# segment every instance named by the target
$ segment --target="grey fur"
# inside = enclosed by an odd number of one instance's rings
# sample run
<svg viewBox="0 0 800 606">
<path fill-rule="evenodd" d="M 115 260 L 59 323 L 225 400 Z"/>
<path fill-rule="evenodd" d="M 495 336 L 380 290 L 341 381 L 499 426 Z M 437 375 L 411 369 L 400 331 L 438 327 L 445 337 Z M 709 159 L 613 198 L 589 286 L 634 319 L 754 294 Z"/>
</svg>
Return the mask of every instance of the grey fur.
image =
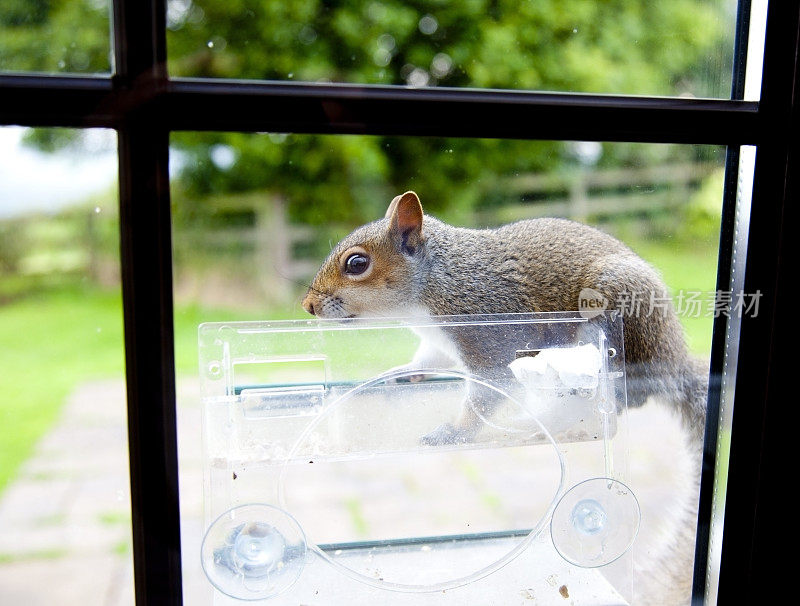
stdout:
<svg viewBox="0 0 800 606">
<path fill-rule="evenodd" d="M 320 272 L 347 248 L 372 241 L 385 248 L 394 247 L 398 264 L 403 264 L 403 279 L 392 285 L 398 302 L 419 304 L 435 315 L 562 311 L 577 310 L 579 294 L 586 287 L 601 292 L 613 305 L 627 294 L 647 303 L 651 297 L 664 301 L 668 296 L 668 290 L 654 269 L 618 240 L 594 228 L 569 220 L 548 218 L 522 221 L 494 229 L 471 229 L 454 227 L 426 215 L 423 221 L 421 244 L 414 254 L 404 254 L 392 237 L 387 218 L 362 226 L 339 243 Z M 707 376 L 687 352 L 681 325 L 672 307 L 668 306 L 653 313 L 625 314 L 624 346 L 628 383 L 628 405 L 639 406 L 652 395 L 669 401 L 680 414 L 685 426 L 697 441 L 703 438 Z M 481 362 L 466 355 L 464 363 L 472 369 L 482 368 Z M 319 288 L 319 275 L 313 286 Z"/>
</svg>

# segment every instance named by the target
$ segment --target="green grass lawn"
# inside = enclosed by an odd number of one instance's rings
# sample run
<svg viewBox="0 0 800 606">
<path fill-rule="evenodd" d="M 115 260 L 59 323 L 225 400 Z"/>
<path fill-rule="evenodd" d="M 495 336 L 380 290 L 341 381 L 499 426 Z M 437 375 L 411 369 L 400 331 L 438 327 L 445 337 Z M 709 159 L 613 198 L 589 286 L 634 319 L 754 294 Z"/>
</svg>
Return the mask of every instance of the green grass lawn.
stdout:
<svg viewBox="0 0 800 606">
<path fill-rule="evenodd" d="M 119 290 L 110 291 L 74 285 L 50 289 L 44 288 L 0 307 L 0 369 L 0 493 L 24 460 L 29 457 L 36 442 L 54 422 L 65 399 L 81 383 L 89 380 L 124 376 L 123 326 L 121 300 Z M 175 348 L 177 373 L 197 373 L 197 326 L 202 321 L 249 319 L 253 316 L 226 310 L 210 310 L 195 306 L 179 306 L 175 311 Z"/>
<path fill-rule="evenodd" d="M 657 268 L 671 291 L 674 300 L 679 291 L 698 291 L 705 294 L 712 293 L 716 290 L 717 250 L 709 247 L 683 247 L 677 248 L 668 243 L 655 241 L 641 241 L 639 242 L 626 242 L 639 255 Z M 695 354 L 706 356 L 710 355 L 712 336 L 713 317 L 707 316 L 704 309 L 699 317 L 688 317 L 684 315 L 680 318 L 685 330 L 688 348 Z"/>
<path fill-rule="evenodd" d="M 94 378 L 123 375 L 122 324 L 120 299 L 117 293 L 106 293 L 92 289 L 83 291 L 78 288 L 39 291 L 0 308 L 0 365 L 4 371 L 0 375 L 0 491 L 29 455 L 36 441 L 53 422 L 67 395 L 81 382 Z"/>
<path fill-rule="evenodd" d="M 120 291 L 106 291 L 93 287 L 72 285 L 40 289 L 0 307 L 0 369 L 0 493 L 24 460 L 29 457 L 36 442 L 54 422 L 64 401 L 77 386 L 88 380 L 124 376 L 124 361 Z M 674 293 L 681 289 L 711 292 L 715 285 L 716 257 L 714 251 L 675 249 L 663 243 L 642 242 L 632 247 L 659 269 Z M 256 320 L 255 313 L 178 305 L 175 311 L 175 341 L 176 369 L 179 374 L 197 374 L 197 325 L 203 321 Z M 711 341 L 711 317 L 683 318 L 689 346 L 696 353 L 708 355 Z M 289 312 L 265 311 L 259 319 L 284 319 L 292 316 Z"/>
</svg>

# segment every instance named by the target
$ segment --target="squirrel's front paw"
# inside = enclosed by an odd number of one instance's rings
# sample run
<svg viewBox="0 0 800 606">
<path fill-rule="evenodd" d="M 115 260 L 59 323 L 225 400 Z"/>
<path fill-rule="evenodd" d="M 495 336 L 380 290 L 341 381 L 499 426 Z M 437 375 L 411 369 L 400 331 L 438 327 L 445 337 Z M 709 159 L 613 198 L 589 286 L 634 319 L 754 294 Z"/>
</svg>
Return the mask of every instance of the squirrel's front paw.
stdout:
<svg viewBox="0 0 800 606">
<path fill-rule="evenodd" d="M 386 379 L 386 383 L 394 384 L 403 383 L 416 383 L 427 379 L 433 375 L 427 374 L 418 367 L 408 364 L 393 368 L 383 374 L 392 377 Z"/>
<path fill-rule="evenodd" d="M 420 443 L 432 446 L 448 444 L 460 444 L 468 442 L 470 435 L 467 431 L 460 429 L 449 423 L 444 423 L 429 433 L 420 438 Z"/>
</svg>

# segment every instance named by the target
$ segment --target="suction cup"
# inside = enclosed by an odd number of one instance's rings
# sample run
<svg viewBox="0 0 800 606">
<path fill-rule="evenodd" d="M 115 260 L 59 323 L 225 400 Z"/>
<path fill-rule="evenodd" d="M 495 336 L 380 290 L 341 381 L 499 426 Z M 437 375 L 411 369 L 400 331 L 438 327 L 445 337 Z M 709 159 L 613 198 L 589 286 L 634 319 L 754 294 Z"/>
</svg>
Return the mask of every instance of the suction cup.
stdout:
<svg viewBox="0 0 800 606">
<path fill-rule="evenodd" d="M 551 535 L 555 548 L 565 560 L 575 565 L 588 568 L 603 566 L 612 562 L 624 554 L 634 542 L 639 529 L 641 515 L 638 501 L 629 487 L 618 481 L 608 478 L 594 478 L 577 484 L 564 494 L 555 508 L 551 521 Z"/>
<path fill-rule="evenodd" d="M 201 550 L 201 558 L 204 571 L 210 582 L 225 595 L 241 600 L 257 600 L 275 596 L 287 589 L 297 580 L 303 570 L 307 548 L 304 533 L 294 518 L 281 509 L 265 504 L 251 504 L 233 508 L 221 515 L 209 528 L 204 538 Z"/>
</svg>

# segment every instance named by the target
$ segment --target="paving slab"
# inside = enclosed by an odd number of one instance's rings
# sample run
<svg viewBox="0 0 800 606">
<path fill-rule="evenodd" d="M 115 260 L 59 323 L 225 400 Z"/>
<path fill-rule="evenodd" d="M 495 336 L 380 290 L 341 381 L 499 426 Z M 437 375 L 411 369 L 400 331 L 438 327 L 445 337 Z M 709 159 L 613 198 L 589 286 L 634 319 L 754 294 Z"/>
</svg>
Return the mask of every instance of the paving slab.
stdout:
<svg viewBox="0 0 800 606">
<path fill-rule="evenodd" d="M 120 379 L 87 382 L 70 395 L 55 426 L 41 439 L 31 459 L 26 462 L 0 498 L 0 605 L 51 606 L 127 606 L 133 604 L 133 576 L 130 546 L 130 514 L 124 381 Z M 671 516 L 664 514 L 682 502 L 693 489 L 690 483 L 692 463 L 682 452 L 682 438 L 676 418 L 657 406 L 649 405 L 628 414 L 631 481 L 642 504 L 643 524 L 637 543 L 638 552 L 646 555 L 657 552 L 663 543 Z M 202 507 L 202 469 L 200 388 L 196 378 L 178 381 L 178 435 L 184 583 L 184 603 L 190 606 L 211 604 L 211 589 L 200 567 L 199 552 L 203 530 Z"/>
</svg>

